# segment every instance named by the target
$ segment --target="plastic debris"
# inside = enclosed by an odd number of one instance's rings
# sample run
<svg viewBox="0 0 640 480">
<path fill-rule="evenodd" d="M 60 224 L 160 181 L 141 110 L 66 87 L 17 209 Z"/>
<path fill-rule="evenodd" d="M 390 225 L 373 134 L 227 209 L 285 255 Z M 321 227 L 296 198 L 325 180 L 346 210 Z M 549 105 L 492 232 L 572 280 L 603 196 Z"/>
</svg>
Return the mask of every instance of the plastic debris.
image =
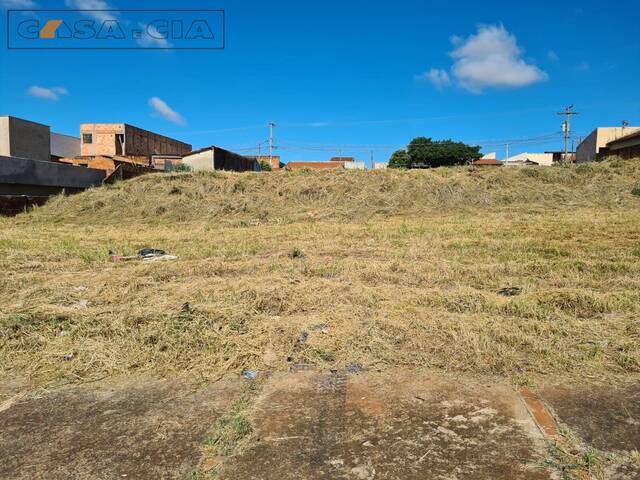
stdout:
<svg viewBox="0 0 640 480">
<path fill-rule="evenodd" d="M 68 353 L 64 355 L 63 358 L 65 361 L 69 361 L 73 360 L 75 356 L 74 353 Z"/>
<path fill-rule="evenodd" d="M 143 257 L 162 256 L 166 254 L 164 250 L 152 248 L 144 248 L 140 250 L 139 249 L 138 254 L 139 256 Z"/>
<path fill-rule="evenodd" d="M 519 287 L 506 287 L 499 290 L 498 293 L 499 294 L 503 296 L 515 296 L 520 294 L 521 292 L 521 288 Z"/>
<path fill-rule="evenodd" d="M 143 261 L 164 261 L 175 260 L 178 258 L 177 256 L 164 254 L 165 255 L 151 256 L 143 257 Z"/>
<path fill-rule="evenodd" d="M 177 260 L 177 256 L 167 254 L 164 250 L 152 248 L 144 248 L 139 250 L 137 255 L 131 256 L 126 256 L 118 255 L 114 252 L 110 250 L 108 253 L 113 262 L 122 262 L 135 260 L 152 261 L 162 261 Z"/>
<path fill-rule="evenodd" d="M 243 378 L 247 379 L 248 380 L 253 380 L 258 376 L 258 372 L 256 371 L 248 370 L 244 370 L 242 373 Z"/>
</svg>

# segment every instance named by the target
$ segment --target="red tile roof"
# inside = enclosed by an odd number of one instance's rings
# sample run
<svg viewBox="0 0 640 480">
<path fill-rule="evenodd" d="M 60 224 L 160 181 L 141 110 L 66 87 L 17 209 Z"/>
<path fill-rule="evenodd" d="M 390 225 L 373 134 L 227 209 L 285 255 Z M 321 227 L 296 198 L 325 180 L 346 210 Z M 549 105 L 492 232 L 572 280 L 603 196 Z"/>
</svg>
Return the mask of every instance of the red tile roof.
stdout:
<svg viewBox="0 0 640 480">
<path fill-rule="evenodd" d="M 503 165 L 503 162 L 499 161 L 495 159 L 485 159 L 481 158 L 481 159 L 476 160 L 471 163 L 472 165 L 499 166 Z"/>
</svg>

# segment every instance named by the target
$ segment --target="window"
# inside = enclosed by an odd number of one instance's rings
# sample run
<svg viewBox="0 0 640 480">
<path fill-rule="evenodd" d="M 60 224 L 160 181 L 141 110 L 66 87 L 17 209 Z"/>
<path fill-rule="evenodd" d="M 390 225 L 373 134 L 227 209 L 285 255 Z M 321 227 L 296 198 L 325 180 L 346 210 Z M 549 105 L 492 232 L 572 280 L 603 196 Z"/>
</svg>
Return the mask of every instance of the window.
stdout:
<svg viewBox="0 0 640 480">
<path fill-rule="evenodd" d="M 82 136 L 82 140 L 83 144 L 92 144 L 92 134 L 83 133 Z"/>
</svg>

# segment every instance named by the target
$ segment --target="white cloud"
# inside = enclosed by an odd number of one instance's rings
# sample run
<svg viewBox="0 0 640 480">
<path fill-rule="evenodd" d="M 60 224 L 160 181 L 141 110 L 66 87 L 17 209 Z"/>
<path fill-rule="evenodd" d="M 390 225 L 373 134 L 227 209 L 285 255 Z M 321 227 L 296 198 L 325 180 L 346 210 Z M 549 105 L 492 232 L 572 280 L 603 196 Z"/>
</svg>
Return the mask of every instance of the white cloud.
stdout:
<svg viewBox="0 0 640 480">
<path fill-rule="evenodd" d="M 104 0 L 65 0 L 65 5 L 70 8 L 78 10 L 114 10 L 114 7 Z M 94 11 L 90 12 L 83 12 L 87 15 L 101 22 L 108 20 L 115 20 L 117 17 L 115 12 Z"/>
<path fill-rule="evenodd" d="M 554 63 L 559 61 L 559 57 L 557 53 L 555 51 L 551 50 L 549 50 L 547 54 L 547 58 L 552 62 L 554 62 Z"/>
<path fill-rule="evenodd" d="M 522 59 L 523 51 L 517 44 L 515 36 L 511 34 L 502 26 L 488 26 L 480 25 L 477 33 L 466 38 L 458 36 L 453 36 L 449 38 L 455 49 L 448 54 L 454 60 L 450 74 L 443 70 L 432 69 L 419 76 L 430 81 L 437 87 L 441 88 L 450 84 L 452 76 L 459 86 L 475 93 L 480 93 L 487 88 L 513 88 L 522 87 L 547 79 L 548 75 L 538 67 Z"/>
<path fill-rule="evenodd" d="M 0 7 L 9 9 L 14 8 L 23 8 L 28 9 L 37 7 L 36 1 L 32 0 L 0 0 Z"/>
<path fill-rule="evenodd" d="M 37 86 L 32 86 L 27 90 L 28 95 L 39 98 L 55 101 L 59 100 L 60 96 L 69 94 L 68 93 L 67 89 L 63 87 L 51 87 L 49 88 Z"/>
<path fill-rule="evenodd" d="M 174 110 L 163 100 L 158 97 L 153 97 L 149 99 L 149 104 L 154 110 L 158 114 L 168 121 L 181 125 L 185 125 L 186 121 L 183 116 Z"/>
<path fill-rule="evenodd" d="M 521 58 L 523 51 L 517 44 L 515 36 L 511 34 L 502 26 L 479 26 L 477 34 L 470 36 L 454 50 L 449 55 L 456 60 L 452 67 L 452 71 L 457 80 L 459 85 L 475 93 L 479 93 L 486 88 L 494 87 L 501 88 L 511 88 L 522 87 L 548 79 L 547 74 L 536 66 L 528 63 Z"/>
<path fill-rule="evenodd" d="M 433 84 L 436 88 L 441 89 L 451 84 L 450 76 L 445 70 L 433 68 L 428 71 L 416 76 L 416 79 L 429 82 Z"/>
</svg>

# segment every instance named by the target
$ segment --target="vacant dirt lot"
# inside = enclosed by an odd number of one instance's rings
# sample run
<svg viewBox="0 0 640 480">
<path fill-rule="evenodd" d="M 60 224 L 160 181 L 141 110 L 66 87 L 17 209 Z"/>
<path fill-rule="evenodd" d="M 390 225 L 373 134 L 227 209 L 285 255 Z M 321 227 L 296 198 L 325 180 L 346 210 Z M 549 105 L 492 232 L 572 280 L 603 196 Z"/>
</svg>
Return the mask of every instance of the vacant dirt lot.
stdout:
<svg viewBox="0 0 640 480">
<path fill-rule="evenodd" d="M 355 434 L 346 416 L 385 445 L 369 456 L 378 478 L 419 475 L 436 478 L 480 478 L 493 467 L 515 478 L 546 474 L 547 470 L 529 469 L 529 459 L 561 475 L 632 478 L 637 454 L 637 409 L 623 400 L 638 394 L 628 386 L 640 378 L 640 198 L 632 193 L 640 182 L 640 161 L 613 161 L 584 166 L 512 169 L 451 168 L 404 172 L 327 172 L 152 175 L 56 200 L 27 214 L 0 220 L 0 391 L 4 418 L 11 425 L 15 460 L 4 458 L 4 472 L 34 472 L 49 460 L 60 465 L 62 452 L 80 451 L 75 470 L 91 477 L 102 465 L 77 445 L 38 457 L 23 426 L 53 421 L 46 437 L 60 444 L 72 441 L 74 430 L 59 431 L 77 411 L 97 431 L 103 431 L 102 417 L 92 418 L 90 411 L 114 410 L 101 390 L 113 378 L 165 378 L 216 389 L 218 378 L 247 370 L 274 373 L 262 391 L 229 395 L 220 426 L 209 402 L 181 387 L 168 392 L 152 383 L 114 396 L 112 402 L 129 402 L 131 430 L 103 427 L 118 434 L 100 442 L 116 445 L 118 436 L 134 439 L 122 449 L 104 450 L 112 465 L 132 465 L 114 454 L 138 446 L 158 461 L 158 470 L 147 470 L 149 476 L 192 469 L 193 478 L 201 477 L 200 456 L 226 476 L 228 464 L 248 478 L 259 478 L 258 459 L 280 458 L 300 465 L 303 475 L 370 475 L 370 466 L 349 439 Z M 511 432 L 513 451 L 528 462 L 478 463 L 474 469 L 429 435 L 410 452 L 392 442 L 394 430 L 402 438 L 422 435 L 427 424 L 473 413 L 482 394 L 469 386 L 469 402 L 455 412 L 437 406 L 437 386 L 424 384 L 424 375 L 460 375 L 467 379 L 488 378 L 491 385 L 528 385 L 543 396 L 560 421 L 566 445 L 552 451 L 536 445 L 526 433 Z M 324 393 L 323 388 L 359 388 L 335 375 L 351 363 L 364 366 L 371 373 L 422 372 L 389 392 L 374 377 L 362 388 L 380 392 L 386 410 L 381 424 L 342 404 L 341 395 Z M 184 414 L 165 438 L 180 440 L 182 450 L 159 457 L 135 435 L 154 437 L 138 423 L 145 408 L 161 410 L 173 402 Z M 271 428 L 276 436 L 312 436 L 336 440 L 347 452 L 338 467 L 325 463 L 337 458 L 333 449 L 298 442 L 300 458 L 262 442 L 259 453 L 251 443 Z M 318 372 L 299 387 L 309 399 L 298 411 L 295 391 L 277 394 L 278 376 L 304 364 Z M 161 248 L 179 258 L 169 262 L 111 262 L 108 251 L 131 256 L 143 247 Z M 286 426 L 265 426 L 254 410 L 272 403 L 296 414 Z M 440 468 L 428 454 L 420 463 L 394 464 L 383 455 L 421 455 L 432 450 L 464 470 L 458 473 Z M 401 392 L 421 386 L 430 389 L 423 403 L 414 403 Z M 495 403 L 501 425 L 510 425 L 515 413 Z M 469 449 L 460 455 L 485 458 L 485 444 Z M 606 431 L 623 431 L 630 436 L 614 442 Z M 256 460 L 239 463 L 244 451 Z M 308 414 L 316 419 L 307 424 L 300 419 Z M 488 442 L 487 430 L 475 432 Z M 54 385 L 71 384 L 60 391 Z"/>
</svg>

